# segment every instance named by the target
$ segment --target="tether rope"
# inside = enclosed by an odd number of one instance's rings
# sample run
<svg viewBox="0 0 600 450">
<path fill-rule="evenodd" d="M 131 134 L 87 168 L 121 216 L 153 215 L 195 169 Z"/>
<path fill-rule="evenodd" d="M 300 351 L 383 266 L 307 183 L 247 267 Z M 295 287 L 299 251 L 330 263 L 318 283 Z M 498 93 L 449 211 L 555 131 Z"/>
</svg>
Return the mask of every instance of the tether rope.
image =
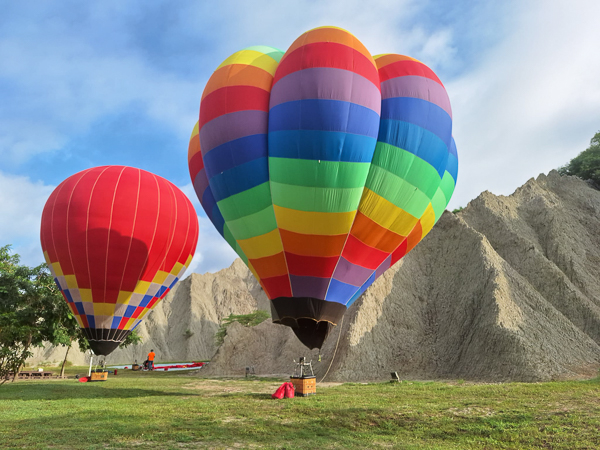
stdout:
<svg viewBox="0 0 600 450">
<path fill-rule="evenodd" d="M 319 382 L 323 382 L 323 381 L 327 375 L 331 367 L 336 355 L 339 342 L 341 335 L 342 328 L 344 317 L 343 315 L 342 318 L 340 322 L 340 330 L 336 344 L 333 356 L 329 366 L 325 374 Z"/>
</svg>

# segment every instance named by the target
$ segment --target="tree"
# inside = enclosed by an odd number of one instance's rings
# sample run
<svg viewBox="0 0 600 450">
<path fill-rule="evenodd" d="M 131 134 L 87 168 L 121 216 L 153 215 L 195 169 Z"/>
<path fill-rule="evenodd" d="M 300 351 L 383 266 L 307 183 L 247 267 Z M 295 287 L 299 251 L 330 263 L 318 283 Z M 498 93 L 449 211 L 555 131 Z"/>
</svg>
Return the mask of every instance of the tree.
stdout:
<svg viewBox="0 0 600 450">
<path fill-rule="evenodd" d="M 597 189 L 600 189 L 600 131 L 594 135 L 590 142 L 590 147 L 582 152 L 576 157 L 571 160 L 568 164 L 558 169 L 558 172 L 562 175 L 574 175 L 584 180 L 590 180 Z"/>
<path fill-rule="evenodd" d="M 78 341 L 80 348 L 84 351 L 89 348 L 88 342 L 45 264 L 32 268 L 21 264 L 19 255 L 10 253 L 10 245 L 0 247 L 0 384 L 6 382 L 8 373 L 13 373 L 13 381 L 25 362 L 32 354 L 31 349 L 47 344 L 68 346 L 61 369 L 62 376 L 69 351 L 74 341 Z M 121 345 L 121 347 L 138 344 L 142 340 L 134 330 Z"/>
<path fill-rule="evenodd" d="M 19 255 L 10 253 L 10 245 L 0 247 L 0 383 L 6 382 L 8 373 L 13 372 L 13 381 L 26 359 L 32 355 L 31 348 L 43 345 L 44 341 L 56 344 L 65 343 L 69 336 L 69 331 L 75 318 L 64 313 L 68 309 L 45 263 L 33 268 L 20 264 Z"/>
</svg>

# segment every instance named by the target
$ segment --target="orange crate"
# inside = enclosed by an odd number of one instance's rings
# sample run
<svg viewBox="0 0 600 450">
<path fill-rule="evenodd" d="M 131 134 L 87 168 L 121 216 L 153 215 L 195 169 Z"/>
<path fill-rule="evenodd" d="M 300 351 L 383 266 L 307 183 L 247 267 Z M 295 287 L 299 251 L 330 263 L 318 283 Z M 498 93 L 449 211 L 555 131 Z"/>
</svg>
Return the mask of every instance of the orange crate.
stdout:
<svg viewBox="0 0 600 450">
<path fill-rule="evenodd" d="M 90 381 L 106 381 L 108 377 L 108 372 L 92 372 Z"/>
<path fill-rule="evenodd" d="M 295 395 L 300 396 L 316 395 L 316 379 L 315 375 L 310 377 L 291 377 L 291 381 L 294 386 L 295 390 Z"/>
</svg>

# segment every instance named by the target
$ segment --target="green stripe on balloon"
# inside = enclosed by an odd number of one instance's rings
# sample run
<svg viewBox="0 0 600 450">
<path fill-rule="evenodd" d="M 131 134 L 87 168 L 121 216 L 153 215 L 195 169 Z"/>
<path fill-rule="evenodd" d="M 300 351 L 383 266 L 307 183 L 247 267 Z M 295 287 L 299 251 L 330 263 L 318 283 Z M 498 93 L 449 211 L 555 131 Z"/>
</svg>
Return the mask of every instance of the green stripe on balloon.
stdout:
<svg viewBox="0 0 600 450">
<path fill-rule="evenodd" d="M 372 164 L 382 168 L 394 174 L 421 190 L 430 200 L 435 193 L 440 182 L 440 177 L 436 169 L 430 164 L 412 153 L 398 147 L 386 143 L 378 142 L 374 158 Z"/>
<path fill-rule="evenodd" d="M 454 191 L 455 187 L 455 182 L 451 175 L 446 171 L 442 180 L 440 185 L 440 189 L 443 191 L 446 198 L 449 201 Z"/>
<path fill-rule="evenodd" d="M 362 195 L 363 191 L 363 187 L 355 188 L 341 188 L 343 189 L 310 187 L 291 185 L 271 182 L 273 201 L 275 205 L 301 211 L 305 211 L 334 213 L 355 211 Z"/>
<path fill-rule="evenodd" d="M 269 172 L 271 181 L 275 182 L 301 186 L 347 188 L 363 188 L 369 169 L 370 163 L 361 163 L 338 161 L 325 161 L 269 157 Z"/>
<path fill-rule="evenodd" d="M 411 215 L 418 218 L 422 215 L 430 202 L 430 199 L 420 190 L 415 186 L 392 173 L 378 166 L 372 165 L 366 187 L 393 204 L 399 208 L 404 210 Z"/>
<path fill-rule="evenodd" d="M 247 239 L 265 234 L 277 228 L 277 224 L 275 218 L 273 207 L 272 205 L 262 210 L 253 214 L 234 220 L 227 222 L 232 234 L 239 240 Z"/>
<path fill-rule="evenodd" d="M 223 217 L 227 222 L 256 213 L 263 210 L 272 204 L 269 183 L 268 181 L 259 185 L 247 190 L 231 196 L 218 202 L 219 209 Z"/>
<path fill-rule="evenodd" d="M 281 59 L 285 53 L 283 51 L 272 47 L 259 45 L 260 46 L 253 46 L 245 48 L 244 50 L 251 50 L 266 54 L 279 63 Z"/>
<path fill-rule="evenodd" d="M 439 220 L 445 209 L 448 203 L 448 201 L 442 189 L 438 189 L 433 197 L 431 204 L 434 211 L 435 217 L 435 223 Z"/>
</svg>

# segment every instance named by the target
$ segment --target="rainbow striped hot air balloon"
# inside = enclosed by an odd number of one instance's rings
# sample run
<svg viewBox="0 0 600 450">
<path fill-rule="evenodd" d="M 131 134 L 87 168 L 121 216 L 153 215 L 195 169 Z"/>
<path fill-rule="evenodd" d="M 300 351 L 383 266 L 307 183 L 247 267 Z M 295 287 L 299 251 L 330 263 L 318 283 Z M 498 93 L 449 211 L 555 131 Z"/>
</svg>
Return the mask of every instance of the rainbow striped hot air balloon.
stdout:
<svg viewBox="0 0 600 450">
<path fill-rule="evenodd" d="M 377 277 L 414 247 L 429 232 L 448 204 L 456 183 L 458 160 L 452 134 L 452 119 L 449 99 L 441 82 L 429 68 L 411 57 L 389 54 L 373 57 L 355 36 L 340 28 L 322 27 L 301 35 L 285 53 L 270 47 L 251 47 L 231 55 L 218 67 L 207 84 L 201 100 L 199 121 L 190 140 L 188 159 L 192 181 L 208 217 L 253 272 L 271 300 L 273 321 L 291 326 L 301 341 L 311 348 L 319 347 L 351 303 L 356 300 Z"/>
</svg>

